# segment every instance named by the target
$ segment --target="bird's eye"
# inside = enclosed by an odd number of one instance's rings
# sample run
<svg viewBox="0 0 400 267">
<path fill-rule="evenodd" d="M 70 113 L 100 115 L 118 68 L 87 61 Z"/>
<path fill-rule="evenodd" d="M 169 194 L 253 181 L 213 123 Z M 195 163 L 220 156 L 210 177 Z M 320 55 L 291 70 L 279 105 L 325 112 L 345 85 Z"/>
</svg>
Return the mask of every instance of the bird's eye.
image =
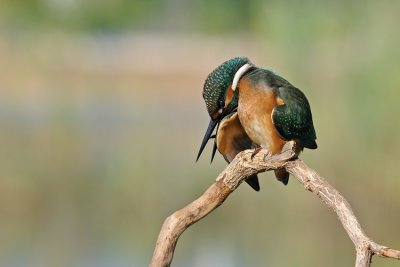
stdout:
<svg viewBox="0 0 400 267">
<path fill-rule="evenodd" d="M 218 102 L 219 105 L 219 108 L 223 108 L 225 105 L 224 100 L 220 99 L 222 100 L 219 100 L 219 104 Z"/>
</svg>

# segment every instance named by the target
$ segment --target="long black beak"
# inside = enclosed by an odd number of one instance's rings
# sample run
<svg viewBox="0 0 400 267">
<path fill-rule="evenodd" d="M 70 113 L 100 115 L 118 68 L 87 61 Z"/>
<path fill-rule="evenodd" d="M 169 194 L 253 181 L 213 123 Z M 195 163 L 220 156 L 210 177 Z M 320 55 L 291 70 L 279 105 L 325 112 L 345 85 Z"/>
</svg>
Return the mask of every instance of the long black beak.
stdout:
<svg viewBox="0 0 400 267">
<path fill-rule="evenodd" d="M 208 141 L 210 138 L 214 129 L 218 123 L 220 121 L 218 120 L 214 121 L 212 120 L 211 119 L 206 132 L 200 147 L 197 158 L 196 157 L 196 162 L 197 162 Z"/>
<path fill-rule="evenodd" d="M 212 163 L 217 150 L 217 142 L 216 144 L 217 140 L 214 140 L 214 144 L 212 152 L 211 161 L 210 163 Z"/>
</svg>

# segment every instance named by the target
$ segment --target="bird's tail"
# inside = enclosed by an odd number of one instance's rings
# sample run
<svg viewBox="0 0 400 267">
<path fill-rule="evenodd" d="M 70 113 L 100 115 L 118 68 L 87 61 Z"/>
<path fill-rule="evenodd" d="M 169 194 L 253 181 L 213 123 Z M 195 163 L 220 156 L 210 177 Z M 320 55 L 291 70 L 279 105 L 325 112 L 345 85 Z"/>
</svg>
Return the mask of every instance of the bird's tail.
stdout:
<svg viewBox="0 0 400 267">
<path fill-rule="evenodd" d="M 245 180 L 255 191 L 259 191 L 260 189 L 259 181 L 257 176 L 256 174 L 251 176 L 250 176 Z"/>
<path fill-rule="evenodd" d="M 281 181 L 284 185 L 287 185 L 289 181 L 289 173 L 284 169 L 279 169 L 275 170 L 275 175 L 277 180 Z"/>
</svg>

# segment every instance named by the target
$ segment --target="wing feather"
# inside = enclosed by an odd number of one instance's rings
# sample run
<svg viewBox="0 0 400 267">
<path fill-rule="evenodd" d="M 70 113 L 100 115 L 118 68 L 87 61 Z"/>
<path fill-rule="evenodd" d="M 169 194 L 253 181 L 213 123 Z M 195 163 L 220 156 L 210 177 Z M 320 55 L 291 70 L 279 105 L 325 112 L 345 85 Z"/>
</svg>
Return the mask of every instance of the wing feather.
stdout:
<svg viewBox="0 0 400 267">
<path fill-rule="evenodd" d="M 304 94 L 298 89 L 292 86 L 278 87 L 278 96 L 283 100 L 283 104 L 275 107 L 272 113 L 272 119 L 275 127 L 279 135 L 285 140 L 296 140 L 304 147 L 311 149 L 317 149 L 316 138 L 316 133 L 313 124 L 311 109 L 308 101 Z"/>
</svg>

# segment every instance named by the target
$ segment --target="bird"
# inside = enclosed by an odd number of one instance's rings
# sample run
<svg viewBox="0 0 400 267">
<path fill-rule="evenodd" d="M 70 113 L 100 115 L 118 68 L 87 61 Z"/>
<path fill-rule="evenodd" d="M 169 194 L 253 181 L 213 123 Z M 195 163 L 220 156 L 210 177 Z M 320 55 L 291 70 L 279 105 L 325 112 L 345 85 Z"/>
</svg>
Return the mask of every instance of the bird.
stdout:
<svg viewBox="0 0 400 267">
<path fill-rule="evenodd" d="M 200 147 L 196 161 L 198 160 L 209 139 L 215 138 L 211 160 L 212 161 L 217 149 L 229 164 L 239 152 L 248 149 L 257 147 L 249 138 L 241 125 L 236 112 L 238 100 L 238 95 L 230 95 L 227 99 L 231 102 L 225 105 L 225 97 L 226 89 L 230 82 L 230 79 L 241 66 L 233 62 L 227 62 L 221 65 L 208 75 L 203 87 L 203 97 L 205 101 L 208 112 L 211 118 L 210 122 Z M 256 191 L 260 191 L 259 181 L 256 174 L 247 178 L 245 181 Z M 214 90 L 215 83 L 223 85 L 216 90 Z M 215 135 L 212 135 L 214 128 L 217 128 Z"/>
<path fill-rule="evenodd" d="M 203 96 L 211 119 L 199 151 L 199 157 L 215 127 L 229 115 L 235 112 L 239 121 L 247 136 L 257 147 L 253 154 L 255 154 L 263 147 L 273 154 L 279 153 L 285 143 L 291 140 L 295 141 L 297 155 L 305 148 L 314 149 L 318 147 L 316 141 L 316 132 L 314 128 L 310 104 L 302 91 L 294 86 L 285 79 L 270 69 L 256 67 L 247 57 L 237 57 L 226 61 L 216 68 L 207 78 L 203 88 Z M 276 178 L 286 185 L 289 180 L 289 174 L 283 169 L 277 169 L 275 173 Z"/>
</svg>

